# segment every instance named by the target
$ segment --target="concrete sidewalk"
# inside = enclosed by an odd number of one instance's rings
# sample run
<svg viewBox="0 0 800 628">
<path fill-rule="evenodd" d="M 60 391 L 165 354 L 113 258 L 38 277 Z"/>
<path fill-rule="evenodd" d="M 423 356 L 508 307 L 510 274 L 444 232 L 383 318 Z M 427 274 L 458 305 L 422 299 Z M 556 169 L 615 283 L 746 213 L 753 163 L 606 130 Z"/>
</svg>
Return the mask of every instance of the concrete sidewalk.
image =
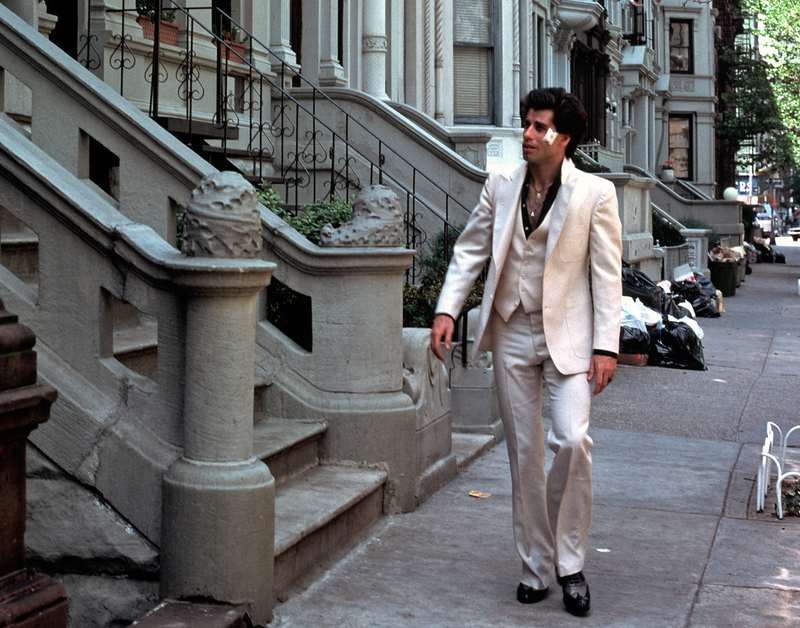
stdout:
<svg viewBox="0 0 800 628">
<path fill-rule="evenodd" d="M 385 518 L 359 546 L 301 592 L 276 607 L 273 626 L 290 628 L 464 627 L 468 628 L 584 626 L 589 627 L 681 628 L 800 627 L 800 518 L 776 519 L 771 498 L 764 513 L 755 513 L 754 481 L 767 419 L 786 427 L 800 423 L 800 298 L 797 294 L 798 266 L 759 264 L 733 297 L 725 300 L 726 313 L 719 319 L 701 319 L 708 371 L 622 366 L 612 387 L 597 398 L 593 410 L 595 508 L 585 571 L 592 589 L 592 612 L 581 619 L 565 613 L 558 585 L 552 585 L 548 599 L 529 607 L 515 602 L 520 566 L 512 541 L 510 483 L 504 442 L 492 448 L 415 512 Z M 473 489 L 492 495 L 481 500 L 468 496 Z"/>
</svg>

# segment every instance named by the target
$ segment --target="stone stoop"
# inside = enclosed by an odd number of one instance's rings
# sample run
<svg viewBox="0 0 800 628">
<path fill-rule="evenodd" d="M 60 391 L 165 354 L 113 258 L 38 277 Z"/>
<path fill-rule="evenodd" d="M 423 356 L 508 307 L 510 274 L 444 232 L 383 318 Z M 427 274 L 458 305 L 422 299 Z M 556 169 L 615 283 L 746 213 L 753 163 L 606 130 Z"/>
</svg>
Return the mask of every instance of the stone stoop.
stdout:
<svg viewBox="0 0 800 628">
<path fill-rule="evenodd" d="M 325 423 L 297 421 L 281 419 L 268 419 L 255 422 L 253 440 L 254 455 L 267 464 L 278 486 L 318 465 L 319 461 L 319 444 L 327 429 Z"/>
<path fill-rule="evenodd" d="M 327 428 L 323 423 L 270 419 L 257 422 L 254 431 L 254 453 L 267 464 L 276 480 L 274 596 L 281 601 L 330 566 L 361 540 L 363 533 L 383 515 L 384 488 L 388 475 L 385 471 L 352 463 L 320 464 L 318 448 Z"/>
</svg>

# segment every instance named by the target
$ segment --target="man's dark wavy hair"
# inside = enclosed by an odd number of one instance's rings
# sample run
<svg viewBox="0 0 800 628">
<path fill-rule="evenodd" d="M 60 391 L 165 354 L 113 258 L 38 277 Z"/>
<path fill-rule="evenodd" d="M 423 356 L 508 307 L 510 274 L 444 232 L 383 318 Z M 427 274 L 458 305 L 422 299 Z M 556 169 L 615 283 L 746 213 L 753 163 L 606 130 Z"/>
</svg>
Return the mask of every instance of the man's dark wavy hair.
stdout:
<svg viewBox="0 0 800 628">
<path fill-rule="evenodd" d="M 552 110 L 554 124 L 557 132 L 570 135 L 571 139 L 566 148 L 565 157 L 571 158 L 582 140 L 587 127 L 587 115 L 584 107 L 578 98 L 562 88 L 540 88 L 530 92 L 520 100 L 520 114 L 523 121 L 530 110 Z"/>
</svg>

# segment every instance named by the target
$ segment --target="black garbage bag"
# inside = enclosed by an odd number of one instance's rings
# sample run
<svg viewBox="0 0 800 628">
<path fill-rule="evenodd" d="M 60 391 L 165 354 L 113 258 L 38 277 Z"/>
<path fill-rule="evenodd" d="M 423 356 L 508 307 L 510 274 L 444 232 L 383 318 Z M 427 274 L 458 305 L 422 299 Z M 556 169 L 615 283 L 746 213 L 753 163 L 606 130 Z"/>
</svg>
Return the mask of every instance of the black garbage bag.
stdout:
<svg viewBox="0 0 800 628">
<path fill-rule="evenodd" d="M 775 260 L 773 252 L 770 247 L 760 242 L 754 242 L 753 246 L 756 250 L 757 254 L 757 261 L 763 263 L 774 263 Z"/>
<path fill-rule="evenodd" d="M 650 351 L 651 339 L 650 334 L 634 327 L 622 326 L 620 329 L 619 354 L 648 354 Z"/>
<path fill-rule="evenodd" d="M 686 316 L 687 312 L 679 307 L 676 300 L 671 294 L 663 292 L 660 288 L 657 288 L 657 292 L 655 296 L 656 300 L 656 305 L 655 309 L 664 317 L 669 316 L 680 319 Z"/>
<path fill-rule="evenodd" d="M 651 349 L 649 353 L 648 366 L 657 366 L 695 370 L 707 370 L 705 364 L 702 343 L 690 326 L 683 322 L 665 321 L 660 327 L 656 326 L 650 329 L 651 343 Z"/>
<path fill-rule="evenodd" d="M 703 274 L 698 272 L 695 276 L 696 281 L 702 291 L 708 296 L 712 298 L 712 299 L 716 297 L 716 288 L 710 280 L 710 279 L 705 277 Z"/>
<path fill-rule="evenodd" d="M 715 318 L 721 316 L 712 298 L 708 295 L 697 281 L 685 280 L 687 281 L 675 282 L 672 286 L 673 294 L 682 297 L 691 304 L 695 312 L 695 317 L 700 317 Z"/>
<path fill-rule="evenodd" d="M 704 294 L 691 301 L 696 317 L 709 318 L 716 318 L 721 316 L 715 301 L 706 295 Z"/>
<path fill-rule="evenodd" d="M 622 291 L 623 295 L 639 300 L 646 306 L 660 312 L 659 301 L 656 295 L 662 291 L 646 274 L 639 270 L 623 264 L 622 273 Z"/>
</svg>

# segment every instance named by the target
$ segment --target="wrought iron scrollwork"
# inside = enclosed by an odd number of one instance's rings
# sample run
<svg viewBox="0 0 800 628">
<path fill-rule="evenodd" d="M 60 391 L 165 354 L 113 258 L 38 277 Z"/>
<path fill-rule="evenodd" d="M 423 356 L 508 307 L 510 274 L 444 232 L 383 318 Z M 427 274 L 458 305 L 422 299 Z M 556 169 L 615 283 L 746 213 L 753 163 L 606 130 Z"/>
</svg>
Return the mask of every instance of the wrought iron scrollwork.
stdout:
<svg viewBox="0 0 800 628">
<path fill-rule="evenodd" d="M 161 58 L 165 55 L 161 53 L 158 60 L 158 73 L 157 78 L 159 83 L 165 83 L 169 77 L 169 73 Z M 153 71 L 155 63 L 152 52 L 146 56 L 150 59 L 150 62 L 145 69 L 144 76 L 145 81 L 149 83 L 153 83 Z"/>
<path fill-rule="evenodd" d="M 240 120 L 235 108 L 236 101 L 234 93 L 228 93 L 221 97 L 216 111 L 212 119 L 213 126 L 218 129 L 227 129 L 231 130 L 239 128 Z"/>
<path fill-rule="evenodd" d="M 328 195 L 332 195 L 338 191 L 345 191 L 345 198 L 348 197 L 351 189 L 357 190 L 361 189 L 362 185 L 355 168 L 357 162 L 354 156 L 346 154 L 337 158 L 334 156 L 332 148 L 331 152 L 332 174 L 332 180 L 326 183 L 329 189 Z M 338 163 L 339 167 L 334 166 Z"/>
<path fill-rule="evenodd" d="M 293 187 L 298 188 L 307 188 L 311 182 L 311 173 L 301 159 L 299 159 L 297 153 L 287 153 L 288 160 L 285 166 L 281 171 L 282 181 L 287 188 Z"/>
<path fill-rule="evenodd" d="M 261 113 L 263 105 L 263 100 L 261 92 L 262 81 L 249 77 L 244 82 L 244 86 L 241 93 L 237 98 L 238 107 L 240 111 L 249 113 L 254 115 Z"/>
<path fill-rule="evenodd" d="M 177 93 L 180 99 L 185 102 L 198 101 L 202 100 L 205 95 L 205 89 L 200 80 L 200 66 L 195 62 L 196 54 L 193 50 L 180 51 L 181 61 L 177 71 L 178 87 Z"/>
<path fill-rule="evenodd" d="M 254 121 L 250 125 L 250 133 L 248 145 L 248 151 L 251 157 L 258 159 L 269 159 L 275 156 L 275 145 L 270 138 L 271 132 L 270 124 L 268 122 Z"/>
<path fill-rule="evenodd" d="M 78 60 L 88 71 L 93 71 L 99 68 L 102 62 L 102 58 L 94 44 L 98 41 L 98 36 L 88 33 L 79 37 L 79 42 L 83 43 L 77 55 Z"/>
<path fill-rule="evenodd" d="M 291 113 L 293 109 L 290 103 L 280 103 L 273 106 L 275 115 L 270 126 L 270 131 L 274 137 L 286 139 L 294 136 L 296 132 L 296 128 L 293 122 Z"/>
<path fill-rule="evenodd" d="M 151 86 L 150 114 L 159 115 L 159 86 L 167 82 L 172 101 L 159 116 L 188 138 L 193 147 L 204 147 L 217 165 L 251 171 L 251 177 L 274 175 L 285 189 L 284 202 L 289 205 L 314 202 L 337 196 L 348 198 L 357 190 L 374 183 L 385 183 L 406 199 L 406 245 L 423 251 L 428 237 L 424 228 L 454 230 L 452 211 L 468 216 L 469 211 L 428 175 L 417 168 L 299 73 L 299 69 L 265 47 L 255 34 L 249 33 L 230 15 L 211 2 L 212 24 L 202 24 L 192 12 L 196 10 L 207 16 L 210 7 L 188 7 L 173 0 L 161 0 L 167 11 L 177 13 L 181 36 L 178 43 L 160 47 L 160 37 L 152 42 L 159 54 L 141 52 L 147 43 L 139 27 L 126 34 L 126 26 L 139 11 L 132 0 L 118 0 L 114 8 L 90 4 L 77 58 L 90 71 L 98 70 L 108 58 L 107 70 L 119 71 L 120 94 L 127 80 L 124 74 L 142 60 L 145 81 Z M 248 52 L 242 56 L 228 54 L 228 45 L 218 37 L 224 28 L 232 32 L 234 27 L 247 38 Z M 92 32 L 93 23 L 113 32 L 105 52 Z M 407 273 L 410 282 L 418 282 L 422 271 L 418 258 Z M 208 121 L 223 132 L 208 132 Z M 107 19 L 107 14 L 121 15 L 120 19 Z M 216 52 L 209 44 L 217 44 Z"/>
<path fill-rule="evenodd" d="M 317 165 L 325 163 L 327 159 L 327 152 L 322 141 L 324 135 L 322 130 L 316 129 L 305 132 L 305 136 L 308 140 L 304 146 L 299 150 L 299 157 L 306 164 L 313 167 Z"/>
<path fill-rule="evenodd" d="M 124 35 L 116 35 L 112 38 L 118 42 L 112 50 L 109 60 L 109 64 L 112 69 L 119 70 L 128 70 L 134 67 L 136 62 L 136 57 L 129 45 L 133 37 L 129 34 Z"/>
</svg>

